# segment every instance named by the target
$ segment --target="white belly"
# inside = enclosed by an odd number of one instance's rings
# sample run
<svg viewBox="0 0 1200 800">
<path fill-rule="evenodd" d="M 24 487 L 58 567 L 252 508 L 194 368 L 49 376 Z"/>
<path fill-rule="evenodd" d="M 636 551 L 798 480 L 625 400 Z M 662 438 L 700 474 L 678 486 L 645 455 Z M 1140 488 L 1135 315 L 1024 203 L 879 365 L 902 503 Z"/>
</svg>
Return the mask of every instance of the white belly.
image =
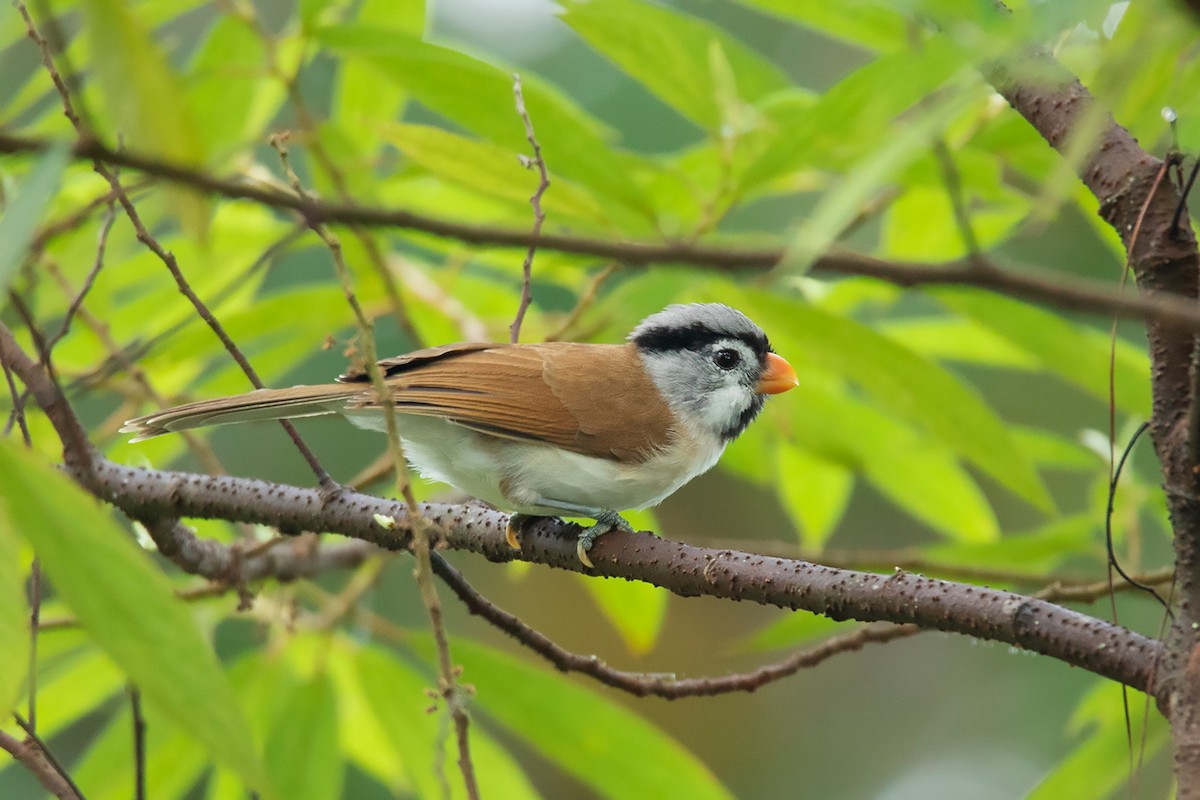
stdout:
<svg viewBox="0 0 1200 800">
<path fill-rule="evenodd" d="M 515 441 L 488 436 L 439 418 L 398 415 L 397 421 L 408 461 L 422 476 L 446 483 L 499 508 L 531 515 L 547 516 L 564 514 L 564 510 L 544 501 L 615 511 L 644 508 L 656 505 L 691 479 L 713 467 L 725 446 L 714 440 L 708 447 L 691 440 L 679 442 L 641 464 L 624 464 L 612 460 L 574 453 L 547 445 Z M 346 414 L 351 423 L 370 430 L 384 430 L 383 415 L 376 414 Z"/>
</svg>

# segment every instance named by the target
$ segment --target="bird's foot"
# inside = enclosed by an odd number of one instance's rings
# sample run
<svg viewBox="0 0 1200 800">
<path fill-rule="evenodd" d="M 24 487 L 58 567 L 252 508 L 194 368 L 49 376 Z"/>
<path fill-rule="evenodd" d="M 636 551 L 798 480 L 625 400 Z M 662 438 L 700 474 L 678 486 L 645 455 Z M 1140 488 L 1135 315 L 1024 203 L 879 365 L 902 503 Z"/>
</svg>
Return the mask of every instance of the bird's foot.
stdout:
<svg viewBox="0 0 1200 800">
<path fill-rule="evenodd" d="M 595 517 L 597 523 L 581 531 L 577 540 L 577 555 L 582 564 L 589 568 L 595 568 L 588 555 L 588 553 L 597 538 L 610 531 L 617 530 L 629 533 L 633 532 L 632 526 L 615 511 L 604 511 Z"/>
<path fill-rule="evenodd" d="M 506 540 L 509 546 L 514 550 L 521 550 L 520 537 L 526 526 L 532 521 L 538 519 L 536 516 L 517 513 L 511 515 L 506 526 Z"/>
</svg>

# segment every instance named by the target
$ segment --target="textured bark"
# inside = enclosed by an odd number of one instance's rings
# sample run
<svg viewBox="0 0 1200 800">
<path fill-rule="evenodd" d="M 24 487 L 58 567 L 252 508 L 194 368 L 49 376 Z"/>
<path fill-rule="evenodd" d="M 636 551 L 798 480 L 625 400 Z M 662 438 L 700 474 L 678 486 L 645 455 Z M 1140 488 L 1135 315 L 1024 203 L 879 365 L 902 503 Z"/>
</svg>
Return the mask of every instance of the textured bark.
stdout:
<svg viewBox="0 0 1200 800">
<path fill-rule="evenodd" d="M 1010 644 L 1047 655 L 1147 692 L 1152 689 L 1153 665 L 1160 646 L 1149 638 L 1079 612 L 1019 594 L 899 572 L 887 575 L 832 568 L 804 561 L 762 556 L 733 550 L 696 547 L 643 533 L 604 535 L 589 554 L 597 567 L 589 572 L 579 562 L 575 548 L 576 526 L 549 519 L 524 528 L 521 551 L 511 550 L 504 539 L 508 515 L 477 505 L 421 504 L 419 513 L 434 524 L 436 546 L 474 552 L 496 562 L 522 560 L 577 572 L 649 582 L 685 597 L 705 595 L 810 611 L 839 619 L 908 623 Z M 408 512 L 403 503 L 348 491 L 333 494 L 253 479 L 131 468 L 96 458 L 93 472 L 76 476 L 96 494 L 137 519 L 212 518 L 269 525 L 285 532 L 321 531 L 339 533 L 394 550 L 406 550 L 412 540 Z M 395 524 L 381 525 L 379 518 L 390 518 Z"/>
<path fill-rule="evenodd" d="M 1200 283 L 1200 263 L 1195 236 L 1184 213 L 1179 229 L 1172 231 L 1172 221 L 1182 199 L 1165 174 L 1165 164 L 1147 153 L 1108 113 L 1100 110 L 1087 90 L 1043 52 L 1033 52 L 1016 67 L 1011 64 L 994 65 L 985 71 L 992 84 L 1054 148 L 1064 153 L 1081 131 L 1096 130 L 1100 133 L 1079 169 L 1079 177 L 1100 202 L 1100 214 L 1122 237 L 1138 287 L 1148 295 L 1165 295 L 1195 301 Z M 1162 469 L 1172 527 L 1180 603 L 1161 663 L 1157 665 L 1156 698 L 1172 724 L 1175 764 L 1180 798 L 1200 798 L 1200 628 L 1200 511 L 1195 434 L 1195 336 L 1156 321 L 1147 324 L 1153 398 L 1151 432 Z"/>
</svg>

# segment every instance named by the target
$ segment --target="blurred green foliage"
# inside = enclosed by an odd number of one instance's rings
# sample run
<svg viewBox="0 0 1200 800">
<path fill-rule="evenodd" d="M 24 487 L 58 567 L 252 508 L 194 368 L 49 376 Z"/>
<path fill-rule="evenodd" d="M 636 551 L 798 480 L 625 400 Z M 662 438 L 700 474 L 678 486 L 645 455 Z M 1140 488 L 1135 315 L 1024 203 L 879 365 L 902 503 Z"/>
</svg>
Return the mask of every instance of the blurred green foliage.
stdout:
<svg viewBox="0 0 1200 800">
<path fill-rule="evenodd" d="M 1106 323 L 967 288 L 904 290 L 864 278 L 818 279 L 806 271 L 833 244 L 889 260 L 954 264 L 972 240 L 1005 268 L 1118 282 L 1124 253 L 1066 164 L 987 86 L 977 67 L 1034 43 L 1050 47 L 1149 149 L 1171 143 L 1159 109 L 1176 108 L 1180 148 L 1200 146 L 1195 19 L 1174 2 L 1017 2 L 1003 15 L 990 3 L 882 0 L 662 4 L 627 0 L 422 5 L 410 0 L 133 0 L 59 0 L 31 4 L 40 25 L 53 12 L 76 105 L 97 136 L 145 155 L 287 188 L 267 136 L 288 129 L 292 164 L 308 187 L 328 199 L 408 209 L 448 220 L 528 230 L 536 177 L 511 88 L 517 70 L 552 182 L 543 199 L 547 232 L 610 239 L 777 247 L 789 255 L 774 273 L 726 275 L 680 265 L 636 269 L 543 250 L 534 262 L 533 309 L 523 334 L 616 342 L 641 318 L 671 302 L 723 300 L 757 320 L 800 373 L 800 388 L 776 400 L 722 461 L 728 513 L 777 552 L 893 546 L 942 570 L 1012 570 L 1017 588 L 1022 574 L 1103 576 L 1102 525 L 1108 454 L 1102 445 L 1111 377 L 1118 437 L 1149 413 L 1149 363 L 1137 329 L 1122 327 L 1114 344 Z M 230 602 L 183 603 L 170 595 L 189 581 L 136 551 L 104 513 L 44 466 L 59 454 L 45 419 L 29 414 L 40 466 L 7 444 L 0 452 L 0 653 L 0 704 L 8 711 L 25 678 L 26 632 L 10 612 L 33 548 L 53 588 L 43 615 L 71 614 L 84 628 L 43 634 L 37 663 L 42 731 L 78 754 L 70 767 L 89 798 L 129 797 L 132 767 L 123 681 L 136 681 L 147 699 L 149 797 L 240 797 L 253 784 L 267 797 L 422 797 L 461 796 L 453 740 L 421 691 L 435 682 L 419 614 L 382 630 L 354 620 L 311 632 L 304 627 L 323 594 L 261 586 L 254 633 L 221 640 L 242 618 Z M 451 645 L 476 693 L 472 746 L 485 796 L 721 797 L 785 786 L 695 754 L 677 740 L 693 734 L 653 706 L 628 706 L 456 622 Z M 341 370 L 354 325 L 324 249 L 283 213 L 151 181 L 132 193 L 142 216 L 268 383 L 322 379 Z M 243 391 L 246 380 L 119 213 L 96 284 L 53 359 L 104 453 L 121 462 L 198 467 L 179 436 L 130 445 L 115 428 L 147 406 L 148 392 L 123 365 L 134 360 L 164 403 Z M 504 334 L 519 298 L 521 251 L 471 246 L 414 230 L 359 231 L 339 230 L 358 296 L 380 323 L 380 352 Z M 107 186 L 85 163 L 63 164 L 63 151 L 0 160 L 0 273 L 52 331 L 94 263 Z M 638 663 L 672 666 L 682 639 L 741 664 L 706 626 L 674 635 L 667 595 L 653 587 L 587 582 L 596 602 L 535 572 L 514 571 L 491 579 L 535 621 L 548 609 L 521 596 L 560 595 L 555 626 L 584 650 L 619 636 Z M 1124 783 L 1124 722 L 1109 687 L 1098 688 L 1041 761 L 1040 797 L 1103 797 Z M 75 138 L 18 14 L 0 11 L 0 129 L 62 142 Z M 1164 554 L 1167 530 L 1152 465 L 1140 465 L 1119 497 L 1118 547 L 1134 568 Z M 795 646 L 845 627 L 782 613 L 736 626 L 753 650 Z M 258 432 L 211 436 L 231 469 L 302 481 L 304 474 L 241 446 Z M 641 524 L 719 541 L 738 537 L 678 503 Z M 888 774 L 868 788 L 859 776 L 813 777 L 816 796 L 887 796 Z M 339 430 L 338 478 L 362 468 L 383 445 Z M 1167 740 L 1154 711 L 1144 745 L 1151 764 Z M 0 793 L 32 790 L 11 763 L 0 774 Z M 25 259 L 35 233 L 68 218 L 76 220 Z M 200 534 L 232 542 L 234 527 L 206 521 Z M 952 184 L 959 183 L 971 234 L 955 219 Z M 803 708 L 755 710 L 805 725 Z M 758 534 L 767 519 L 791 523 L 784 536 Z M 951 180 L 935 149 L 950 153 Z M 843 713 L 865 712 L 846 696 Z"/>
</svg>

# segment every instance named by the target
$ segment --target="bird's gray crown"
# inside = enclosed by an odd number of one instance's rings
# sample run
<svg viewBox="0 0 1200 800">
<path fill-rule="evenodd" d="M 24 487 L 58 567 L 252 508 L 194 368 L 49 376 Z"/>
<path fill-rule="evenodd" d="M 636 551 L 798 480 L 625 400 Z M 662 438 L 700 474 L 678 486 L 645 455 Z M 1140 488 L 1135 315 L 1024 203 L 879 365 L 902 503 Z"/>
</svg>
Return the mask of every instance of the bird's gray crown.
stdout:
<svg viewBox="0 0 1200 800">
<path fill-rule="evenodd" d="M 696 350 L 723 338 L 734 338 L 745 342 L 761 360 L 770 349 L 766 335 L 756 324 L 739 311 L 723 304 L 716 303 L 672 305 L 644 319 L 630 334 L 628 339 L 644 351 Z"/>
</svg>

